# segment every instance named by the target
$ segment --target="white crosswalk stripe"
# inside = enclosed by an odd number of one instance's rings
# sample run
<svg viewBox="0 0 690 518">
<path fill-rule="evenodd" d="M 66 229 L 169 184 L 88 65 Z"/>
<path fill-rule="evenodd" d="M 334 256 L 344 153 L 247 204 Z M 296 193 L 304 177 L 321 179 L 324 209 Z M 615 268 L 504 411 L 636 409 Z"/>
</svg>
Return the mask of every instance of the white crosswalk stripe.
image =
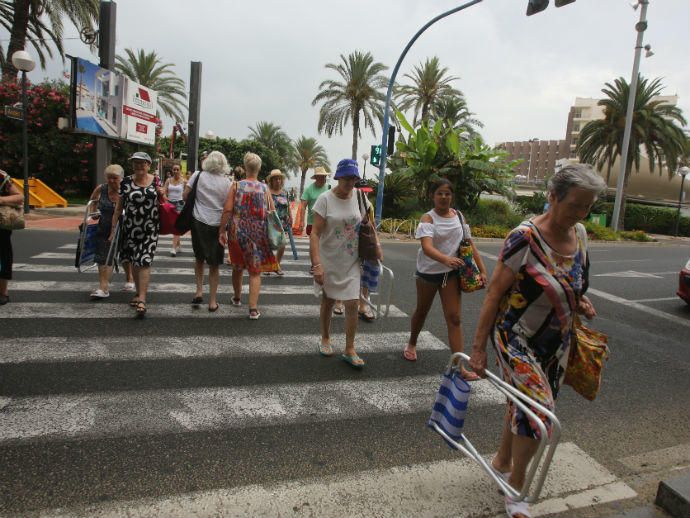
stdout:
<svg viewBox="0 0 690 518">
<path fill-rule="evenodd" d="M 334 432 L 323 447 L 348 449 L 338 436 L 340 423 L 355 422 L 366 428 L 381 419 L 414 419 L 422 429 L 435 395 L 448 348 L 443 340 L 424 330 L 418 339 L 419 356 L 434 355 L 441 361 L 432 369 L 399 358 L 409 335 L 409 315 L 399 308 L 391 305 L 388 321 L 360 326 L 356 347 L 369 363 L 361 373 L 348 368 L 337 356 L 344 350 L 345 335 L 338 331 L 331 336 L 336 358 L 319 358 L 318 301 L 313 295 L 306 238 L 296 240 L 300 259 L 294 262 L 288 246 L 283 264 L 286 277 L 269 276 L 261 287 L 260 321 L 248 323 L 246 279 L 240 308 L 228 304 L 232 291 L 229 268 L 221 267 L 220 308 L 216 313 L 190 306 L 186 299 L 195 292 L 190 236 L 182 236 L 183 253 L 174 258 L 169 256 L 170 236 L 163 236 L 153 265 L 146 322 L 140 327 L 126 301 L 131 295 L 118 292 L 124 276 L 116 275 L 109 300 L 89 302 L 87 294 L 98 286 L 95 270 L 78 275 L 72 264 L 76 245 L 71 242 L 33 256 L 27 263 L 15 263 L 12 293 L 25 298 L 2 307 L 0 321 L 9 326 L 29 326 L 43 331 L 40 336 L 5 336 L 0 342 L 0 372 L 4 374 L 0 404 L 0 449 L 87 443 L 122 440 L 135 445 L 142 441 L 227 431 L 250 440 L 257 431 L 269 438 L 259 446 L 272 455 L 290 455 L 281 450 L 281 439 L 299 427 L 323 427 Z M 442 462 L 434 452 L 431 462 L 414 461 L 398 466 L 313 478 L 292 477 L 288 482 L 270 481 L 195 492 L 165 492 L 165 498 L 97 503 L 98 498 L 77 499 L 60 510 L 43 508 L 41 516 L 259 516 L 300 515 L 325 516 L 467 516 L 499 514 L 503 501 L 475 464 L 454 454 Z M 634 496 L 635 492 L 573 444 L 563 444 L 557 452 L 554 477 L 549 477 L 543 502 L 534 507 L 534 516 Z M 479 420 L 487 407 L 498 413 L 505 401 L 486 381 L 472 382 L 471 417 Z M 251 374 L 269 364 L 277 366 L 283 377 L 236 380 L 224 370 L 241 364 Z M 384 362 L 401 372 L 365 377 Z M 318 361 L 318 374 L 295 367 L 306 358 Z M 211 331 L 210 318 L 228 322 L 227 332 Z M 201 364 L 207 369 L 193 383 L 185 375 Z M 297 453 L 292 461 L 298 471 L 307 461 Z M 351 498 L 356 498 L 358 509 L 353 513 Z M 192 445 L 186 461 L 195 458 Z M 122 335 L 102 330 L 121 329 Z M 390 440 L 384 430 L 380 441 Z M 576 468 L 578 477 L 568 475 Z M 139 383 L 128 387 L 127 380 Z"/>
</svg>

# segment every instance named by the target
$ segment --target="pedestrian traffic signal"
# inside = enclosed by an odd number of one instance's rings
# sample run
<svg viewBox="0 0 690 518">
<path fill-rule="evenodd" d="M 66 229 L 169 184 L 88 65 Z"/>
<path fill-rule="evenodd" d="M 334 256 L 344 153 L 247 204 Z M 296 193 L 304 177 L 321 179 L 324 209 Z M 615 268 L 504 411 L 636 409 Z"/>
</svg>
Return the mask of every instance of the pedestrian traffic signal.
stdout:
<svg viewBox="0 0 690 518">
<path fill-rule="evenodd" d="M 546 9 L 549 3 L 549 0 L 528 0 L 528 5 L 526 15 L 530 16 Z M 576 0 L 555 0 L 555 7 L 561 7 L 571 3 Z"/>
<path fill-rule="evenodd" d="M 370 161 L 371 165 L 378 167 L 380 166 L 381 162 L 381 145 L 372 145 L 371 148 L 370 157 Z"/>
</svg>

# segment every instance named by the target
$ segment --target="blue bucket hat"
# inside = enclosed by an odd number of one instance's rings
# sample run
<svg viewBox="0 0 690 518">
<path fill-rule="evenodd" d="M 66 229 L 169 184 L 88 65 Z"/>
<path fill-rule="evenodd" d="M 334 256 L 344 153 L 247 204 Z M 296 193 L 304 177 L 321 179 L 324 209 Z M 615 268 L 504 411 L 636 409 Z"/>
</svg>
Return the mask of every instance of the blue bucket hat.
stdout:
<svg viewBox="0 0 690 518">
<path fill-rule="evenodd" d="M 349 177 L 353 177 L 360 178 L 357 161 L 350 159 L 342 159 L 338 164 L 334 175 L 334 179 Z"/>
</svg>

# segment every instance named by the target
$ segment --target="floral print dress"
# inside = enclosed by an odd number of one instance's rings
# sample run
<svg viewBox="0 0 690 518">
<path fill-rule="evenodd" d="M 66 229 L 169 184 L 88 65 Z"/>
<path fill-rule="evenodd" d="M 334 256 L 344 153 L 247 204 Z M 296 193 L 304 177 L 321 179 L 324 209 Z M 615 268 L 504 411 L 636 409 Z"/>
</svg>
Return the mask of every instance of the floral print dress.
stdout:
<svg viewBox="0 0 690 518">
<path fill-rule="evenodd" d="M 495 321 L 492 341 L 497 353 L 497 360 L 503 372 L 503 378 L 519 390 L 551 410 L 564 376 L 573 332 L 573 319 L 581 297 L 587 289 L 589 265 L 586 230 L 582 224 L 576 224 L 577 249 L 573 255 L 563 256 L 554 251 L 542 237 L 537 227 L 530 221 L 525 221 L 506 238 L 499 260 L 515 273 L 515 282 L 501 299 Z M 511 403 L 511 429 L 513 434 L 540 439 L 540 431 L 520 409 Z M 549 421 L 533 409 L 542 419 L 550 435 Z"/>
<path fill-rule="evenodd" d="M 284 190 L 277 194 L 271 194 L 274 204 L 277 213 L 280 219 L 282 227 L 286 232 L 292 225 L 292 219 L 290 214 L 288 197 Z"/>
<path fill-rule="evenodd" d="M 278 271 L 278 265 L 269 244 L 267 232 L 268 194 L 267 186 L 259 181 L 247 180 L 242 180 L 236 184 L 233 214 L 229 234 L 229 247 L 231 263 L 236 268 L 246 269 L 252 274 Z"/>
</svg>

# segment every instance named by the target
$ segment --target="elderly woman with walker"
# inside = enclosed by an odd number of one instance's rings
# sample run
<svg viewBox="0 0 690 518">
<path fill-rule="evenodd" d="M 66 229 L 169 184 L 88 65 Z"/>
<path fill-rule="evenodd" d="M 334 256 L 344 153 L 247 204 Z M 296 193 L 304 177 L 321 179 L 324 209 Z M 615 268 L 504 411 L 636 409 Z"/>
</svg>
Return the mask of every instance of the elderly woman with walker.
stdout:
<svg viewBox="0 0 690 518">
<path fill-rule="evenodd" d="M 504 380 L 549 410 L 554 410 L 554 402 L 564 377 L 574 330 L 574 317 L 579 313 L 590 319 L 596 315 L 593 305 L 585 295 L 588 285 L 589 261 L 586 230 L 580 221 L 586 217 L 597 197 L 605 189 L 605 183 L 590 166 L 580 164 L 566 166 L 552 176 L 548 184 L 549 211 L 523 222 L 509 234 L 504 243 L 481 310 L 469 364 L 478 375 L 484 377 L 487 364 L 486 343 L 491 339 Z M 521 490 L 528 466 L 537 449 L 541 431 L 515 404 L 509 402 L 498 452 L 492 460 L 493 468 L 504 475 L 514 489 Z M 506 514 L 512 518 L 526 518 L 531 516 L 528 504 L 505 495 Z M 551 435 L 551 421 L 537 412 Z"/>
</svg>

